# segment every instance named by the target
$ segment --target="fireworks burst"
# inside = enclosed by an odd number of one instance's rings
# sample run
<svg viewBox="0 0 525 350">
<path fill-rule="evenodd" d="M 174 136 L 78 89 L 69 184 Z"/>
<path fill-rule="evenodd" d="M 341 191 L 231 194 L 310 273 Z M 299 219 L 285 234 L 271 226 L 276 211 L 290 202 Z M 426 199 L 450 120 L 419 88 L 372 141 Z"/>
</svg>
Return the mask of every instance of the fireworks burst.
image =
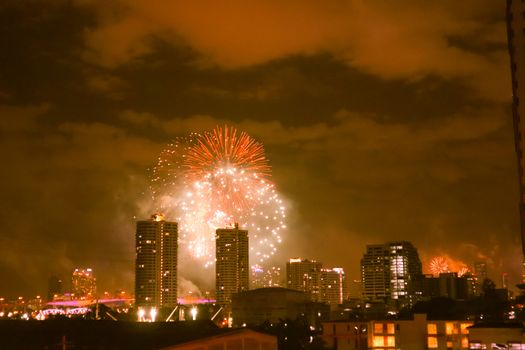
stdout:
<svg viewBox="0 0 525 350">
<path fill-rule="evenodd" d="M 459 268 L 458 273 L 458 277 L 462 277 L 470 273 L 472 273 L 471 272 L 468 266 L 464 265 L 463 266 Z"/>
<path fill-rule="evenodd" d="M 271 170 L 265 155 L 263 146 L 244 132 L 238 133 L 236 129 L 227 126 L 215 128 L 212 132 L 190 135 L 186 138 L 177 139 L 161 152 L 157 165 L 153 170 L 152 189 L 154 199 L 161 210 L 178 221 L 182 249 L 186 248 L 192 256 L 204 262 L 205 267 L 213 264 L 215 251 L 214 238 L 216 229 L 238 223 L 250 232 L 250 252 L 251 260 L 262 262 L 274 255 L 281 240 L 281 232 L 285 227 L 285 207 L 277 192 L 274 185 L 269 179 Z"/>
<path fill-rule="evenodd" d="M 430 270 L 433 275 L 439 275 L 440 273 L 444 273 L 449 272 L 449 266 L 448 261 L 445 257 L 439 256 L 438 257 L 434 257 L 430 262 L 429 267 Z"/>
</svg>

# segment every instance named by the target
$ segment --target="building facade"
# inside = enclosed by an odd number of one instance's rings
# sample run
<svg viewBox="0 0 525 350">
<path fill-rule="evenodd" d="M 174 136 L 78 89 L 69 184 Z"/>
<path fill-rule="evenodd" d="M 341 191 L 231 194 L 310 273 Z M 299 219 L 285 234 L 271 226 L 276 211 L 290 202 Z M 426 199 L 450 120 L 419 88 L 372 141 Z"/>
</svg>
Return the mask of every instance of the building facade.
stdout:
<svg viewBox="0 0 525 350">
<path fill-rule="evenodd" d="M 159 308 L 174 308 L 177 304 L 177 272 L 178 226 L 176 222 L 165 221 L 163 214 L 153 214 L 149 220 L 137 221 L 136 228 L 135 300 L 139 311 L 139 319 L 154 319 Z"/>
<path fill-rule="evenodd" d="M 415 314 L 412 320 L 380 320 L 358 321 L 336 321 L 323 323 L 323 332 L 322 336 L 327 348 L 337 350 L 373 349 L 381 350 L 393 349 L 412 350 L 430 349 L 447 350 L 454 350 L 469 349 L 469 327 L 473 325 L 473 321 L 457 320 L 428 320 L 425 314 Z"/>
<path fill-rule="evenodd" d="M 96 298 L 96 279 L 91 268 L 82 269 L 84 268 L 77 268 L 72 272 L 71 286 L 71 290 L 73 298 L 78 299 L 92 299 Z"/>
<path fill-rule="evenodd" d="M 63 284 L 62 279 L 54 275 L 49 277 L 48 282 L 48 286 L 47 301 L 52 301 L 63 293 Z"/>
<path fill-rule="evenodd" d="M 416 294 L 415 282 L 421 278 L 422 274 L 422 265 L 418 255 L 417 249 L 409 242 L 405 241 L 399 241 L 376 245 L 368 245 L 367 250 L 361 261 L 361 268 L 363 287 L 363 298 L 369 300 L 389 300 L 410 301 Z"/>
<path fill-rule="evenodd" d="M 284 284 L 282 280 L 283 278 L 281 268 L 276 266 L 266 267 L 266 268 L 258 264 L 256 264 L 251 266 L 251 278 L 250 280 L 252 289 L 260 288 L 277 287 L 282 287 Z"/>
<path fill-rule="evenodd" d="M 335 309 L 339 305 L 343 304 L 343 302 L 347 295 L 347 286 L 346 282 L 345 273 L 342 268 L 335 267 L 331 269 L 321 269 L 320 280 L 320 301 L 326 303 L 330 305 L 331 309 Z"/>
<path fill-rule="evenodd" d="M 297 258 L 293 258 L 288 261 L 286 266 L 287 288 L 305 292 L 310 295 L 310 299 L 313 301 L 320 301 L 320 293 L 321 275 L 322 263 L 312 260 Z"/>
<path fill-rule="evenodd" d="M 525 256 L 525 176 L 524 172 L 525 166 L 525 159 L 524 154 L 525 142 L 524 138 L 525 132 L 525 126 L 523 118 L 525 118 L 525 14 L 525 2 L 521 0 L 507 0 L 507 28 L 512 82 L 513 100 L 512 106 L 515 135 L 515 146 L 517 155 L 520 197 L 519 204 L 521 226 L 522 246 L 522 250 Z"/>
<path fill-rule="evenodd" d="M 233 294 L 249 290 L 249 276 L 250 272 L 249 259 L 248 231 L 240 229 L 237 223 L 234 228 L 222 228 L 216 230 L 216 294 L 217 302 L 221 305 L 230 306 Z"/>
</svg>

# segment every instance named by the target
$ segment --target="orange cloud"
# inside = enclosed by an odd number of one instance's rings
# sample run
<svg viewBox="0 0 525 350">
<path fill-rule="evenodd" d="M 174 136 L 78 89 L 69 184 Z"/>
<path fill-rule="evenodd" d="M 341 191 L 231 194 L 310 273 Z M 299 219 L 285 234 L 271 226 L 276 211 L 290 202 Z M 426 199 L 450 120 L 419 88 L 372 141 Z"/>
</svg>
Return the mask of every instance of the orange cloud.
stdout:
<svg viewBox="0 0 525 350">
<path fill-rule="evenodd" d="M 452 2 L 424 3 L 407 0 L 404 6 L 391 2 L 351 1 L 246 1 L 236 0 L 225 3 L 206 0 L 191 1 L 121 0 L 118 8 L 102 11 L 100 27 L 86 33 L 88 47 L 87 58 L 110 67 L 125 63 L 150 51 L 153 36 L 175 44 L 184 43 L 199 53 L 200 64 L 215 64 L 228 69 L 250 66 L 293 55 L 329 53 L 355 67 L 387 79 L 417 79 L 429 75 L 437 75 L 447 79 L 462 78 L 482 96 L 507 101 L 509 84 L 502 60 L 506 60 L 506 50 L 502 48 L 493 52 L 470 49 L 496 44 L 504 44 L 506 39 L 504 30 L 494 30 L 494 15 L 484 7 L 494 10 L 499 8 L 487 1 L 483 3 L 468 1 L 472 7 Z M 454 44 L 453 38 L 469 45 Z M 505 28 L 502 20 L 497 28 Z"/>
</svg>

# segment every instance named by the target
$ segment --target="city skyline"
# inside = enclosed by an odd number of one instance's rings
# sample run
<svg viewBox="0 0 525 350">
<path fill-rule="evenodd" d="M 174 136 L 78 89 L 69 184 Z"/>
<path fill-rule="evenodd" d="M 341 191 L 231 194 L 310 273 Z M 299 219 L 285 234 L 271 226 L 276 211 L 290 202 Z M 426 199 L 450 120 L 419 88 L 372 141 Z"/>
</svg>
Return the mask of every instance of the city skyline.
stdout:
<svg viewBox="0 0 525 350">
<path fill-rule="evenodd" d="M 2 46 L 0 76 L 1 155 L 6 166 L 0 180 L 3 202 L 0 223 L 0 277 L 11 282 L 0 289 L 0 295 L 45 294 L 50 275 L 69 276 L 76 266 L 91 266 L 97 273 L 97 290 L 134 289 L 135 222 L 154 213 L 150 192 L 151 171 L 162 149 L 176 138 L 230 124 L 263 144 L 273 177 L 287 208 L 287 230 L 270 265 L 283 264 L 290 257 L 303 256 L 344 268 L 348 282 L 359 277 L 359 264 L 365 245 L 400 240 L 410 241 L 418 249 L 424 267 L 437 255 L 472 266 L 476 261 L 486 260 L 488 274 L 498 283 L 503 272 L 509 273 L 509 286 L 518 282 L 522 259 L 519 220 L 519 191 L 511 107 L 512 88 L 504 4 L 487 0 L 428 4 L 405 0 L 407 7 L 384 3 L 336 2 L 258 3 L 255 7 L 265 20 L 252 20 L 254 8 L 237 1 L 226 9 L 205 1 L 208 11 L 202 11 L 197 5 L 123 0 L 118 4 L 60 0 L 47 5 L 11 0 L 0 6 L 5 25 L 0 28 Z M 185 255 L 179 269 L 185 285 L 212 286 L 213 268 L 197 268 Z"/>
</svg>

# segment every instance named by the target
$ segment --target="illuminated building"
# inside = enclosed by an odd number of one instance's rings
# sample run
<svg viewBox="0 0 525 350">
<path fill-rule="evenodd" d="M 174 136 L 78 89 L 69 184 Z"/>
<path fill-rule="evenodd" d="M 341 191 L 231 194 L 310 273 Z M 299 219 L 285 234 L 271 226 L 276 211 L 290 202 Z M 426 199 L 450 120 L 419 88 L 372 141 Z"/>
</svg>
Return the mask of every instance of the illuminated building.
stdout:
<svg viewBox="0 0 525 350">
<path fill-rule="evenodd" d="M 136 226 L 135 298 L 139 313 L 139 319 L 154 320 L 159 308 L 173 308 L 177 306 L 177 272 L 178 226 L 176 222 L 165 221 L 163 214 L 153 214 L 150 220 L 138 221 Z"/>
<path fill-rule="evenodd" d="M 345 274 L 344 270 L 341 268 L 333 268 L 331 269 L 321 269 L 320 278 L 320 301 L 327 303 L 333 308 L 334 308 L 338 305 L 342 304 L 347 292 Z"/>
<path fill-rule="evenodd" d="M 63 285 L 62 281 L 59 277 L 55 276 L 50 276 L 48 280 L 48 289 L 47 300 L 49 301 L 53 301 L 54 297 L 62 294 L 63 292 L 62 287 L 63 289 Z"/>
<path fill-rule="evenodd" d="M 283 285 L 282 280 L 281 268 L 273 266 L 269 268 L 265 268 L 257 264 L 256 264 L 251 267 L 251 287 L 254 289 L 259 288 L 276 287 L 280 287 Z"/>
<path fill-rule="evenodd" d="M 422 267 L 417 250 L 410 242 L 404 241 L 399 241 L 376 245 L 367 245 L 367 250 L 361 261 L 361 267 L 363 286 L 363 298 L 370 300 L 397 300 L 402 301 L 407 300 L 410 304 L 412 298 L 415 294 L 414 282 L 422 276 Z"/>
<path fill-rule="evenodd" d="M 84 299 L 95 298 L 96 290 L 96 279 L 93 275 L 93 272 L 91 268 L 82 269 L 78 268 L 73 271 L 71 283 L 72 288 L 71 292 L 75 299 Z"/>
<path fill-rule="evenodd" d="M 474 276 L 476 283 L 476 292 L 479 296 L 482 292 L 483 281 L 488 278 L 487 273 L 487 266 L 485 262 L 475 262 L 474 267 Z"/>
<path fill-rule="evenodd" d="M 419 350 L 424 349 L 450 349 L 454 350 L 469 349 L 469 327 L 473 325 L 473 321 L 459 320 L 428 320 L 425 314 L 415 314 L 413 319 L 405 320 L 382 320 L 360 321 L 340 321 L 324 322 L 322 337 L 326 347 L 334 350 L 371 349 L 383 350 L 388 349 Z M 475 348 L 479 349 L 491 349 L 489 348 Z"/>
<path fill-rule="evenodd" d="M 515 135 L 515 147 L 517 154 L 519 183 L 520 197 L 519 204 L 521 228 L 522 246 L 523 255 L 525 255 L 525 176 L 524 172 L 525 164 L 524 150 L 525 146 L 524 140 L 525 128 L 522 118 L 525 118 L 525 14 L 525 2 L 522 0 L 507 0 L 507 22 L 508 46 L 510 57 L 513 99 L 512 105 Z"/>
<path fill-rule="evenodd" d="M 509 283 L 508 277 L 508 273 L 504 272 L 503 272 L 501 276 L 502 284 L 502 289 L 508 289 Z"/>
<path fill-rule="evenodd" d="M 310 295 L 312 301 L 320 301 L 320 283 L 322 264 L 323 263 L 312 260 L 297 258 L 293 258 L 288 261 L 286 266 L 287 288 L 305 292 Z"/>
<path fill-rule="evenodd" d="M 222 228 L 216 230 L 216 294 L 217 302 L 221 305 L 230 305 L 233 294 L 249 290 L 249 272 L 250 274 L 249 260 L 248 231 L 239 229 L 238 223 L 234 228 Z"/>
</svg>

